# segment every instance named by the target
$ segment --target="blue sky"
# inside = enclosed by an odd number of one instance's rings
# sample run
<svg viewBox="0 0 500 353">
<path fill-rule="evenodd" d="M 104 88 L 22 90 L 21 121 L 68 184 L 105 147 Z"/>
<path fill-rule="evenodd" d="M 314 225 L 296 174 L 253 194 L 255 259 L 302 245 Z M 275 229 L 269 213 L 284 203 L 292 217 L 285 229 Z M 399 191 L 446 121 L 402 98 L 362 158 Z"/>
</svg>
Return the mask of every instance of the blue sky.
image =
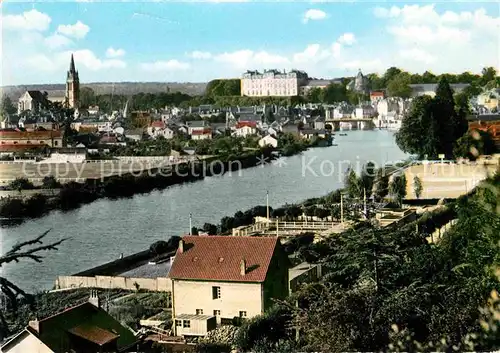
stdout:
<svg viewBox="0 0 500 353">
<path fill-rule="evenodd" d="M 226 77 L 238 77 L 248 69 L 303 69 L 312 76 L 328 78 L 355 74 L 359 68 L 364 72 L 384 72 L 389 66 L 397 66 L 412 72 L 433 71 L 437 73 L 469 71 L 478 72 L 485 66 L 500 67 L 500 20 L 498 3 L 422 2 L 418 3 L 392 2 L 208 2 L 35 2 L 31 4 L 7 0 L 2 6 L 2 85 L 40 83 L 63 83 L 69 62 L 70 53 L 74 53 L 77 68 L 82 82 L 115 81 L 186 81 L 197 82 Z"/>
</svg>

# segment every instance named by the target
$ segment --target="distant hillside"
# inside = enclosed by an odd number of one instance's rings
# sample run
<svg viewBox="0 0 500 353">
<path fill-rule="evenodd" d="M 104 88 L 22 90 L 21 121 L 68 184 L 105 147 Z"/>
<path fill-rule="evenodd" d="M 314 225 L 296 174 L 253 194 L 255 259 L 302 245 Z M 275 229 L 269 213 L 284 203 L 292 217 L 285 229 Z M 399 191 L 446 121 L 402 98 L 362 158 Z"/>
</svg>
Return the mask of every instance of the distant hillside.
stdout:
<svg viewBox="0 0 500 353">
<path fill-rule="evenodd" d="M 207 83 L 185 83 L 139 82 L 121 82 L 117 83 L 82 83 L 80 87 L 88 87 L 94 90 L 95 94 L 99 95 L 104 94 L 108 94 L 113 92 L 120 95 L 131 95 L 142 92 L 147 93 L 152 93 L 167 92 L 168 88 L 172 92 L 179 92 L 195 96 L 204 94 Z M 64 96 L 65 88 L 65 84 L 38 84 L 34 85 L 29 85 L 7 86 L 0 88 L 2 92 L 6 94 L 12 99 L 16 100 L 27 90 L 33 90 L 46 91 L 52 97 L 60 97 Z"/>
</svg>

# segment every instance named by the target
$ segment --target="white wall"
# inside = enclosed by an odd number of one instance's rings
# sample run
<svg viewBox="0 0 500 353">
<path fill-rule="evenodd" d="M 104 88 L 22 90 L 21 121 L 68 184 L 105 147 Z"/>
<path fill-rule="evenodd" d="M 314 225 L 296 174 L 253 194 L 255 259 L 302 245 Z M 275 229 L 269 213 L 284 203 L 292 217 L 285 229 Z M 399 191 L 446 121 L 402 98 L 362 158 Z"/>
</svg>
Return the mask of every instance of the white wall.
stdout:
<svg viewBox="0 0 500 353">
<path fill-rule="evenodd" d="M 261 314 L 264 308 L 262 286 L 261 284 L 245 283 L 209 282 L 195 281 L 173 280 L 172 285 L 174 309 L 175 315 L 186 314 L 196 314 L 196 309 L 203 309 L 203 315 L 213 315 L 213 310 L 220 310 L 220 316 L 224 318 L 233 318 L 239 315 L 239 311 L 246 311 L 248 318 Z M 212 286 L 219 286 L 221 289 L 221 299 L 213 299 L 212 294 Z"/>
</svg>

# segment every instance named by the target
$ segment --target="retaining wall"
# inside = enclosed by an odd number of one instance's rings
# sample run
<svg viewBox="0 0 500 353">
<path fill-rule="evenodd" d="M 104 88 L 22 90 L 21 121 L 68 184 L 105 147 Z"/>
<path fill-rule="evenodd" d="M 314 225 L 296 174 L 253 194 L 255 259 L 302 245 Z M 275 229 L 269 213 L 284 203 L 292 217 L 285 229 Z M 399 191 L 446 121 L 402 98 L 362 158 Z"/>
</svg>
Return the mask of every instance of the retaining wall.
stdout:
<svg viewBox="0 0 500 353">
<path fill-rule="evenodd" d="M 158 291 L 169 292 L 172 288 L 171 280 L 165 277 L 153 278 L 135 278 L 111 276 L 104 276 L 99 275 L 91 277 L 81 276 L 58 276 L 55 285 L 55 289 L 78 288 L 89 288 L 114 289 L 137 290 L 136 284 L 142 289 L 152 291 Z"/>
</svg>

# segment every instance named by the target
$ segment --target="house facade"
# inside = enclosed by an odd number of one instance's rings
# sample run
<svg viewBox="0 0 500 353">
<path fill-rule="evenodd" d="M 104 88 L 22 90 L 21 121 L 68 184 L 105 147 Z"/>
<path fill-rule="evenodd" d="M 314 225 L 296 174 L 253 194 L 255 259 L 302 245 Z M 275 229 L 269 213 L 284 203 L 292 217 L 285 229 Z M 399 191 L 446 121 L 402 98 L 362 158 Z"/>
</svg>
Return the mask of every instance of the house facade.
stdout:
<svg viewBox="0 0 500 353">
<path fill-rule="evenodd" d="M 270 146 L 274 148 L 277 148 L 278 146 L 278 140 L 274 137 L 270 135 L 267 135 L 259 140 L 258 143 L 261 148 L 265 147 L 266 146 Z"/>
<path fill-rule="evenodd" d="M 248 71 L 244 73 L 241 79 L 241 95 L 244 96 L 258 97 L 273 96 L 298 96 L 301 92 L 300 88 L 308 83 L 308 74 L 302 71 L 293 70 L 290 72 L 281 72 L 274 69 L 272 70 L 267 70 L 262 73 L 258 71 Z"/>
<path fill-rule="evenodd" d="M 18 115 L 24 111 L 39 112 L 43 108 L 47 106 L 48 102 L 47 96 L 40 91 L 28 90 L 19 98 L 18 103 Z"/>
<path fill-rule="evenodd" d="M 10 129 L 6 129 L 4 130 L 0 130 L 0 144 L 5 145 L 34 145 L 54 147 L 62 147 L 63 141 L 63 135 L 62 131 L 58 130 L 53 130 L 25 131 L 21 131 Z"/>
<path fill-rule="evenodd" d="M 214 236 L 183 236 L 168 276 L 172 281 L 174 333 L 178 336 L 203 336 L 213 323 L 211 321 L 213 316 L 218 324 L 232 321 L 235 317 L 250 318 L 261 314 L 272 305 L 272 298 L 281 299 L 288 295 L 288 258 L 282 249 L 278 237 L 236 237 Z"/>
</svg>

